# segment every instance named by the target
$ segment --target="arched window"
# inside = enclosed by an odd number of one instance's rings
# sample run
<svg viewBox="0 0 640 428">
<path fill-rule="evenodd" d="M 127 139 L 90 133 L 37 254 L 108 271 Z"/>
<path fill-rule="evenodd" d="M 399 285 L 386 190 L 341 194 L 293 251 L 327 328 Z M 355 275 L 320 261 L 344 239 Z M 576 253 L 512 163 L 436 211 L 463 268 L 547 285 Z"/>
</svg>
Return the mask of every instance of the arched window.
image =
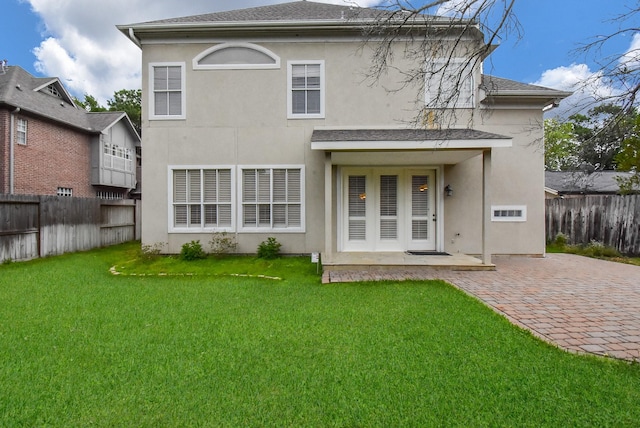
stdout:
<svg viewBox="0 0 640 428">
<path fill-rule="evenodd" d="M 232 69 L 280 69 L 280 58 L 269 50 L 261 46 L 249 43 L 224 43 L 212 47 L 202 52 L 193 59 L 193 70 Z"/>
</svg>

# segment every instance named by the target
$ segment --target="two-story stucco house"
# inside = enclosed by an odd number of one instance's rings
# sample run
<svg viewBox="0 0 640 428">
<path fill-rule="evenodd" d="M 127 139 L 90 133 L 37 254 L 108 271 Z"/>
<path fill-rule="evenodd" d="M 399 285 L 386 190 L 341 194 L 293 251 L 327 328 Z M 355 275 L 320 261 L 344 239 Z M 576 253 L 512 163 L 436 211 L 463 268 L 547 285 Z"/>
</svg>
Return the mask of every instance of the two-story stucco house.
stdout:
<svg viewBox="0 0 640 428">
<path fill-rule="evenodd" d="M 321 252 L 326 267 L 345 255 L 382 253 L 435 252 L 481 256 L 479 263 L 490 266 L 490 254 L 542 255 L 545 250 L 544 217 L 543 110 L 569 94 L 484 75 L 480 63 L 451 90 L 462 93 L 454 107 L 456 121 L 439 124 L 426 120 L 420 130 L 409 125 L 421 110 L 415 103 L 416 91 L 423 90 L 425 102 L 431 95 L 429 89 L 388 90 L 402 77 L 397 73 L 384 74 L 375 85 L 363 84 L 363 76 L 371 64 L 370 48 L 363 47 L 363 28 L 375 21 L 382 11 L 300 1 L 269 6 L 121 26 L 117 27 L 142 49 L 144 183 L 142 243 L 168 243 L 168 252 L 177 253 L 185 242 L 198 239 L 206 243 L 213 232 L 224 231 L 235 234 L 240 252 L 255 252 L 258 244 L 273 235 L 287 253 Z M 397 70 L 410 65 L 406 56 L 408 37 L 392 45 Z M 484 44 L 482 33 L 476 28 L 463 38 L 475 46 Z"/>
<path fill-rule="evenodd" d="M 50 195 L 112 199 L 129 198 L 129 192 L 136 188 L 136 150 L 140 145 L 140 137 L 125 112 L 89 112 L 77 107 L 72 98 L 60 80 L 54 77 L 34 77 L 19 66 L 3 66 L 0 72 L 0 193 L 24 195 Z"/>
</svg>

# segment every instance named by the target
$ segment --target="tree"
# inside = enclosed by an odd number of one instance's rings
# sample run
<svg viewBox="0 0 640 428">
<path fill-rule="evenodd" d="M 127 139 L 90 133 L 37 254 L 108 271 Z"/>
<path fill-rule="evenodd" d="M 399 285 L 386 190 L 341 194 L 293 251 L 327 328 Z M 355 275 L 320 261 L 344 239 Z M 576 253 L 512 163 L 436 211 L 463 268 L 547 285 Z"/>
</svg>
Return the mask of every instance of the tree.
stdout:
<svg viewBox="0 0 640 428">
<path fill-rule="evenodd" d="M 579 47 L 576 52 L 588 56 L 592 56 L 600 69 L 588 79 L 582 83 L 582 87 L 587 89 L 592 85 L 596 85 L 601 82 L 615 89 L 610 94 L 594 93 L 596 103 L 614 104 L 620 107 L 620 114 L 628 114 L 634 112 L 637 106 L 640 92 L 640 44 L 634 42 L 631 49 L 623 54 L 601 57 L 601 53 L 609 43 L 613 42 L 614 38 L 626 36 L 631 40 L 636 40 L 639 29 L 635 21 L 640 11 L 640 0 L 635 0 L 635 6 L 627 6 L 627 12 L 616 17 L 613 21 L 619 23 L 620 29 L 608 35 L 598 35 L 594 40 Z"/>
<path fill-rule="evenodd" d="M 388 89 L 395 92 L 409 87 L 417 93 L 415 105 L 419 113 L 414 117 L 414 125 L 419 127 L 444 126 L 455 119 L 456 110 L 452 108 L 466 95 L 462 88 L 471 81 L 470 76 L 493 50 L 496 40 L 515 33 L 520 37 L 521 27 L 513 11 L 515 0 L 429 0 L 417 7 L 408 0 L 388 0 L 383 5 L 380 13 L 373 23 L 365 27 L 365 46 L 372 49 L 372 63 L 366 77 L 373 83 L 379 82 L 381 77 L 392 71 L 401 75 L 398 87 Z M 401 66 L 397 65 L 395 56 L 400 52 L 395 47 L 404 42 L 403 59 L 408 60 Z M 425 92 L 429 95 L 425 103 Z"/>
<path fill-rule="evenodd" d="M 84 101 L 74 97 L 74 102 L 80 107 L 90 112 L 121 111 L 126 112 L 135 128 L 138 133 L 141 134 L 141 102 L 142 92 L 140 89 L 132 90 L 123 89 L 115 92 L 112 99 L 107 100 L 108 109 L 100 105 L 96 98 L 88 94 L 84 94 Z"/>
<path fill-rule="evenodd" d="M 580 147 L 574 131 L 574 124 L 569 122 L 561 122 L 556 119 L 546 119 L 544 124 L 545 169 L 551 171 L 574 170 L 578 168 L 580 164 L 579 151 Z"/>
<path fill-rule="evenodd" d="M 107 104 L 109 107 L 109 111 L 125 111 L 139 134 L 141 130 L 141 101 L 142 93 L 141 89 L 130 90 L 122 89 L 114 93 L 114 98 L 107 100 Z"/>
<path fill-rule="evenodd" d="M 624 140 L 632 134 L 637 114 L 635 110 L 625 112 L 621 106 L 610 104 L 602 104 L 589 110 L 588 115 L 577 114 L 570 116 L 569 120 L 572 124 L 574 133 L 579 144 L 579 151 L 578 155 L 580 162 L 592 165 L 595 170 L 611 170 L 616 168 L 616 157 Z"/>
<path fill-rule="evenodd" d="M 103 112 L 108 110 L 99 104 L 96 98 L 88 94 L 84 94 L 84 101 L 80 100 L 74 96 L 74 101 L 76 105 L 90 112 Z"/>
<path fill-rule="evenodd" d="M 640 115 L 636 115 L 633 130 L 630 135 L 623 140 L 621 147 L 615 158 L 618 166 L 618 170 L 631 172 L 633 174 L 629 177 L 616 177 L 622 193 L 629 193 L 636 189 L 640 188 Z"/>
</svg>

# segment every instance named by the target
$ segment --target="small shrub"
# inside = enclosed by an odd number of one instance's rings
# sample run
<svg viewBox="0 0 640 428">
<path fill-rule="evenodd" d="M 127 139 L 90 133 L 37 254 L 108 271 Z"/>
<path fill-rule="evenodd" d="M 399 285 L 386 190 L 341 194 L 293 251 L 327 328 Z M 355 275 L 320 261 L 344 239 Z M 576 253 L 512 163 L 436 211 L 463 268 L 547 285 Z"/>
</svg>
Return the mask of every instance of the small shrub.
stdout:
<svg viewBox="0 0 640 428">
<path fill-rule="evenodd" d="M 166 244 L 162 242 L 158 242 L 153 244 L 145 244 L 141 245 L 140 252 L 140 258 L 143 260 L 149 261 L 154 259 L 158 257 L 161 253 L 165 245 Z"/>
<path fill-rule="evenodd" d="M 201 245 L 199 240 L 195 241 L 192 241 L 188 243 L 183 244 L 180 254 L 180 258 L 183 260 L 190 261 L 206 258 L 206 254 Z"/>
<path fill-rule="evenodd" d="M 554 241 L 552 243 L 559 247 L 563 247 L 567 245 L 568 239 L 567 235 L 566 235 L 561 232 L 559 232 L 556 236 Z"/>
<path fill-rule="evenodd" d="M 615 248 L 607 246 L 600 242 L 593 240 L 583 248 L 583 254 L 587 256 L 594 257 L 620 257 L 620 254 Z"/>
<path fill-rule="evenodd" d="M 278 257 L 280 253 L 281 244 L 273 237 L 269 237 L 266 241 L 261 242 L 258 247 L 257 254 L 259 258 L 268 259 L 273 259 Z"/>
<path fill-rule="evenodd" d="M 212 254 L 217 255 L 222 255 L 232 253 L 236 251 L 237 245 L 235 237 L 236 236 L 230 235 L 226 232 L 222 232 L 218 233 L 214 233 L 209 243 L 210 248 Z"/>
</svg>

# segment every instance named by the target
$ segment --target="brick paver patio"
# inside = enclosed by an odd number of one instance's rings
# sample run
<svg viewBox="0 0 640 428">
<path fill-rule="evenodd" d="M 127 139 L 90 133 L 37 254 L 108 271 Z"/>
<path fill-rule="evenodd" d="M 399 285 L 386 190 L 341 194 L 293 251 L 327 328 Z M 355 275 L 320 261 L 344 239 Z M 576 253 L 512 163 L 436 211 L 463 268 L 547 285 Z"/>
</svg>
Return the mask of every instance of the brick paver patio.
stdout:
<svg viewBox="0 0 640 428">
<path fill-rule="evenodd" d="M 408 269 L 392 272 L 370 271 L 328 272 L 324 282 L 341 282 L 375 280 L 442 279 L 479 299 L 517 325 L 530 331 L 540 338 L 569 351 L 594 354 L 635 361 L 640 361 L 640 267 L 604 261 L 568 254 L 549 254 L 544 258 L 510 257 L 494 257 L 497 271 L 423 271 Z"/>
</svg>

